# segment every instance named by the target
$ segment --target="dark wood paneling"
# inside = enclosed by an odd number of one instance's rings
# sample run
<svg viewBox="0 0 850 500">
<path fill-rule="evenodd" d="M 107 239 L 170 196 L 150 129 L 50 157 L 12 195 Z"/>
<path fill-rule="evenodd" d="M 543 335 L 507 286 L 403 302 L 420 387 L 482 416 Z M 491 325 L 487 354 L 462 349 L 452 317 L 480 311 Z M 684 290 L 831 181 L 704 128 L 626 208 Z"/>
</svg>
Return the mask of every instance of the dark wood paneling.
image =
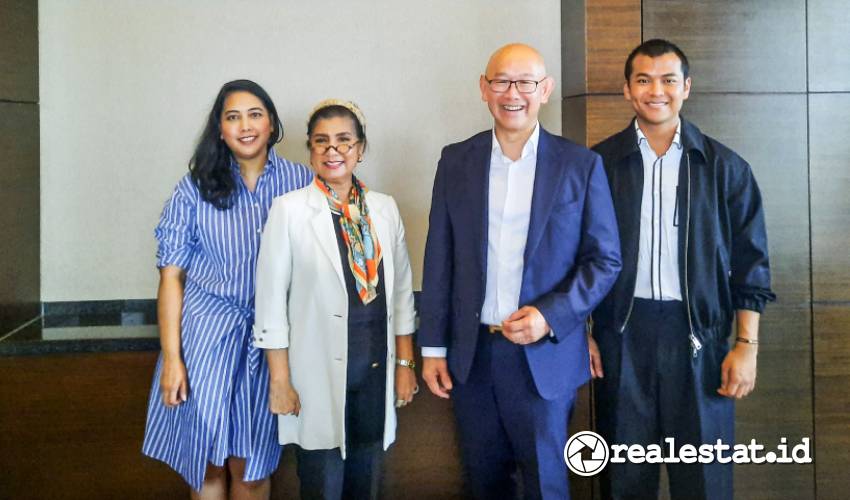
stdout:
<svg viewBox="0 0 850 500">
<path fill-rule="evenodd" d="M 775 445 L 783 436 L 792 444 L 812 434 L 812 369 L 811 365 L 808 192 L 806 125 L 806 96 L 800 95 L 692 95 L 684 108 L 685 116 L 708 134 L 736 151 L 751 164 L 763 196 L 767 222 L 773 287 L 778 296 L 777 303 L 769 305 L 761 321 L 761 340 L 757 388 L 754 394 L 737 405 L 736 442 L 748 442 L 753 438 L 767 445 Z M 812 465 L 777 464 L 741 466 L 736 467 L 736 497 L 751 499 L 793 498 L 798 499 L 813 498 L 814 472 Z"/>
<path fill-rule="evenodd" d="M 578 432 L 593 430 L 593 423 L 591 392 L 591 388 L 590 384 L 586 384 L 578 390 L 572 417 L 569 427 L 568 437 Z M 569 477 L 571 498 L 578 500 L 589 500 L 593 498 L 594 488 L 594 477 L 581 477 L 571 472 Z"/>
<path fill-rule="evenodd" d="M 694 83 L 694 90 L 704 91 L 765 92 L 806 92 L 806 37 L 805 0 L 643 0 L 643 36 L 645 40 L 658 37 L 668 39 L 681 47 L 689 59 Z M 840 46 L 834 46 L 830 54 Z"/>
<path fill-rule="evenodd" d="M 440 498 L 461 500 L 468 497 L 464 483 L 454 417 L 451 402 L 433 396 L 420 379 L 421 390 L 411 405 L 399 410 L 398 435 L 397 440 L 386 457 L 382 487 L 382 498 Z"/>
<path fill-rule="evenodd" d="M 187 498 L 189 490 L 180 477 L 167 466 L 140 454 L 148 395 L 157 353 L 145 352 L 29 357 L 0 357 L 0 470 L 4 471 L 0 485 L 0 498 L 30 499 L 101 498 Z M 437 399 L 423 390 L 412 405 L 399 411 L 399 437 L 385 460 L 384 498 L 465 498 L 451 402 Z M 293 498 L 298 486 L 292 449 L 288 446 L 273 480 L 273 498 Z"/>
<path fill-rule="evenodd" d="M 148 397 L 157 352 L 110 353 L 0 358 L 0 472 L 0 498 L 30 499 L 103 498 L 187 498 L 189 489 L 180 477 L 167 466 L 140 454 Z M 451 402 L 433 397 L 424 387 L 413 404 L 399 411 L 398 439 L 385 458 L 381 498 L 435 499 L 458 500 L 470 497 L 465 489 Z M 298 488 L 293 449 L 288 445 L 272 482 L 272 499 L 295 498 Z M 573 429 L 589 429 L 590 408 L 586 386 L 579 392 Z M 590 481 L 573 477 L 574 498 L 590 498 Z"/>
<path fill-rule="evenodd" d="M 641 0 L 561 0 L 562 36 L 562 95 L 566 97 L 574 97 L 586 94 L 621 92 L 624 80 L 623 67 L 628 53 L 641 42 Z"/>
<path fill-rule="evenodd" d="M 611 135 L 620 131 L 628 124 L 633 117 L 632 107 L 621 96 L 613 95 L 590 95 L 564 99 L 562 105 L 562 130 L 564 136 L 580 144 L 592 146 Z"/>
<path fill-rule="evenodd" d="M 850 221 L 850 170 L 847 165 L 850 161 L 850 122 L 847 117 L 850 112 L 850 94 L 815 94 L 810 96 L 809 105 L 811 141 L 812 222 L 812 245 L 814 301 L 850 301 Z"/>
<path fill-rule="evenodd" d="M 587 141 L 588 145 L 594 145 L 625 128 L 634 116 L 633 108 L 624 99 L 622 95 L 601 96 L 595 95 L 588 98 L 587 107 Z"/>
<path fill-rule="evenodd" d="M 850 10 L 845 0 L 808 0 L 808 46 L 809 68 L 809 87 L 811 91 L 850 91 L 850 50 L 846 50 L 850 45 Z"/>
<path fill-rule="evenodd" d="M 843 498 L 850 489 L 850 421 L 850 336 L 847 329 L 850 324 L 850 204 L 850 171 L 847 166 L 850 155 L 850 124 L 846 118 L 850 110 L 850 94 L 810 95 L 809 103 L 811 154 L 813 290 L 815 305 L 814 313 L 815 379 L 815 424 L 817 432 L 816 448 L 818 493 L 823 498 Z"/>
<path fill-rule="evenodd" d="M 39 123 L 38 104 L 0 103 L 0 149 L 3 155 L 3 180 L 0 184 L 0 225 L 3 229 L 3 235 L 0 239 L 0 335 L 37 315 L 40 298 L 40 244 Z"/>
<path fill-rule="evenodd" d="M 817 432 L 815 442 L 815 459 L 817 466 L 817 483 L 818 499 L 846 499 L 850 490 L 850 417 L 850 336 L 847 329 L 850 324 L 850 306 L 824 305 L 816 304 L 814 308 L 815 348 L 815 428 Z"/>
<path fill-rule="evenodd" d="M 590 63 L 587 67 L 587 88 L 589 93 L 622 92 L 624 80 L 623 68 L 626 58 L 632 49 L 641 43 L 641 0 L 587 0 L 586 27 L 587 35 L 587 59 Z"/>
<path fill-rule="evenodd" d="M 0 100 L 38 102 L 38 2 L 29 0 L 0 0 Z"/>
<path fill-rule="evenodd" d="M 34 357 L 0 357 L 0 452 L 0 470 L 4 471 L 0 485 L 0 498 L 172 498 L 188 496 L 188 489 L 179 477 L 165 466 L 140 454 L 147 400 L 156 353 L 148 352 Z"/>
</svg>

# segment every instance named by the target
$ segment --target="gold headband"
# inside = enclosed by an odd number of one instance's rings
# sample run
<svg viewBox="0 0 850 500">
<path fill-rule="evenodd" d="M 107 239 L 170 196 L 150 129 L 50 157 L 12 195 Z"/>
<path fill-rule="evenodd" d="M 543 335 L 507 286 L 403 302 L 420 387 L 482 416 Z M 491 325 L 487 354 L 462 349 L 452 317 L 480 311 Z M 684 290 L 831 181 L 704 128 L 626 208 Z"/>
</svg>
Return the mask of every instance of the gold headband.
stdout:
<svg viewBox="0 0 850 500">
<path fill-rule="evenodd" d="M 353 113 L 365 132 L 366 124 L 365 117 L 359 107 L 351 101 L 344 101 L 339 99 L 335 99 L 327 99 L 320 102 L 315 106 L 310 115 L 311 119 L 319 110 L 333 106 L 338 106 L 346 108 Z"/>
</svg>

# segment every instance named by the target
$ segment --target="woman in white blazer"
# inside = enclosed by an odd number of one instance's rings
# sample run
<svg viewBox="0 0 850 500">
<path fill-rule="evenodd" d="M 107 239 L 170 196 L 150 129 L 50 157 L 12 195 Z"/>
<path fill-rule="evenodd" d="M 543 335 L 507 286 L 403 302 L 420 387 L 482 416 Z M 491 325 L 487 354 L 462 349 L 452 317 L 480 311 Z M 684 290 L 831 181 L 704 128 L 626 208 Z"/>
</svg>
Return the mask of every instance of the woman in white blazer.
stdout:
<svg viewBox="0 0 850 500">
<path fill-rule="evenodd" d="M 389 196 L 368 190 L 352 173 L 366 147 L 365 120 L 359 108 L 351 102 L 328 100 L 318 105 L 307 122 L 311 164 L 316 174 L 315 183 L 274 200 L 262 238 L 257 268 L 254 344 L 265 350 L 270 370 L 269 407 L 278 417 L 279 443 L 297 443 L 298 472 L 302 498 L 377 498 L 381 454 L 395 440 L 396 408 L 411 402 L 417 390 L 411 334 L 415 328 L 411 273 L 402 222 L 395 201 Z"/>
</svg>

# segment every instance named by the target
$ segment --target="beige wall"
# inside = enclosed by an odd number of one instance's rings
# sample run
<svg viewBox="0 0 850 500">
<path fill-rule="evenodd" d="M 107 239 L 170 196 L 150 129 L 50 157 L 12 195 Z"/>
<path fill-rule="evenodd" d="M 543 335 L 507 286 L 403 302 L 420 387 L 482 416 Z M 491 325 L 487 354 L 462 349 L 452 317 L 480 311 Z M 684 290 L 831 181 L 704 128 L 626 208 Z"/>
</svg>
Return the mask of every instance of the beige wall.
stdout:
<svg viewBox="0 0 850 500">
<path fill-rule="evenodd" d="M 560 75 L 560 2 L 454 1 L 410 2 L 379 0 L 359 4 L 348 2 L 253 1 L 81 1 L 39 0 L 39 40 L 41 111 L 42 301 L 150 298 L 156 294 L 155 243 L 152 233 L 164 201 L 183 173 L 205 116 L 221 83 L 236 78 L 251 78 L 270 92 L 283 118 L 287 136 L 278 150 L 291 159 L 307 161 L 304 146 L 306 114 L 318 100 L 333 96 L 355 100 L 367 115 L 370 150 L 359 174 L 374 189 L 394 194 L 402 210 L 418 289 L 433 175 L 441 147 L 490 126 L 490 117 L 478 94 L 477 79 L 490 52 L 504 43 L 522 40 L 541 49 L 552 75 Z M 560 84 L 540 117 L 544 127 L 560 133 Z"/>
</svg>

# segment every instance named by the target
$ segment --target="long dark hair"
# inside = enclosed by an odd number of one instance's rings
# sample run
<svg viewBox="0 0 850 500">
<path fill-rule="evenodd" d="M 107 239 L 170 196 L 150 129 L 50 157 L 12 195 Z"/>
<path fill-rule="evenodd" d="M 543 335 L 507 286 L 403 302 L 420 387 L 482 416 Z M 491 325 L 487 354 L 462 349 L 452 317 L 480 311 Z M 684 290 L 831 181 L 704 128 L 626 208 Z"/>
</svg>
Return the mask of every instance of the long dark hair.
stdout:
<svg viewBox="0 0 850 500">
<path fill-rule="evenodd" d="M 230 93 L 240 91 L 248 92 L 261 100 L 268 112 L 273 131 L 268 140 L 267 151 L 284 138 L 283 126 L 275 106 L 267 92 L 258 84 L 249 80 L 234 80 L 223 85 L 216 98 L 199 141 L 188 165 L 192 179 L 198 188 L 203 199 L 221 210 L 231 208 L 233 201 L 232 196 L 236 188 L 236 179 L 230 169 L 231 151 L 221 137 L 220 121 L 225 100 Z"/>
</svg>

